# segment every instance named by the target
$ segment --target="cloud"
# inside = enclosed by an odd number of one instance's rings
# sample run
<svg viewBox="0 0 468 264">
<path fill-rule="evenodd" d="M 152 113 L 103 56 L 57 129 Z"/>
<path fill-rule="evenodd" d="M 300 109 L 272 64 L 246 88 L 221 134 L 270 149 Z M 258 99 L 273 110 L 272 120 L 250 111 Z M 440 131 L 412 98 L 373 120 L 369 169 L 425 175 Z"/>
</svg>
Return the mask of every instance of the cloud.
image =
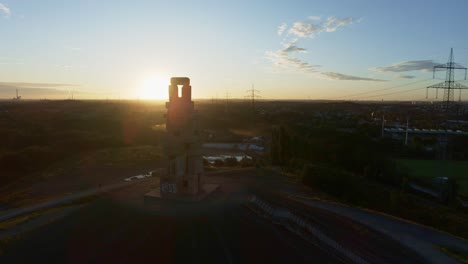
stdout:
<svg viewBox="0 0 468 264">
<path fill-rule="evenodd" d="M 313 37 L 315 33 L 316 33 L 320 32 L 320 28 L 316 25 L 310 23 L 302 22 L 295 22 L 288 32 L 290 34 L 292 34 L 302 38 L 309 37 Z"/>
<path fill-rule="evenodd" d="M 284 23 L 278 27 L 278 35 L 282 35 L 287 29 L 287 37 L 289 37 L 289 42 L 283 45 L 284 47 L 276 51 L 267 51 L 266 56 L 273 64 L 274 68 L 281 70 L 301 72 L 314 74 L 332 80 L 374 81 L 386 81 L 384 80 L 354 76 L 333 72 L 321 72 L 317 69 L 321 67 L 320 65 L 315 65 L 292 56 L 292 54 L 299 53 L 306 53 L 307 50 L 297 45 L 298 40 L 302 38 L 312 38 L 316 35 L 322 32 L 333 32 L 339 29 L 355 22 L 357 20 L 351 17 L 347 18 L 341 18 L 329 17 L 324 21 L 320 23 L 321 17 L 317 16 L 309 16 L 308 19 L 315 22 L 294 22 L 290 28 Z M 293 36 L 292 41 L 290 36 L 291 34 Z"/>
<path fill-rule="evenodd" d="M 49 83 L 39 83 L 17 82 L 0 82 L 0 98 L 13 98 L 15 95 L 15 90 L 18 89 L 20 94 L 23 98 L 32 99 L 39 99 L 43 98 L 56 99 L 64 99 L 69 97 L 70 93 L 70 87 L 75 87 L 80 85 L 71 84 Z M 75 94 L 83 94 L 78 91 L 74 91 Z"/>
<path fill-rule="evenodd" d="M 288 34 L 291 34 L 301 38 L 312 37 L 319 33 L 324 32 L 333 32 L 342 27 L 344 27 L 355 22 L 357 20 L 351 17 L 343 18 L 329 17 L 322 23 L 298 22 L 293 23 L 293 26 L 289 29 Z M 320 17 L 314 16 L 310 16 L 309 19 L 316 20 L 320 20 Z"/>
<path fill-rule="evenodd" d="M 64 48 L 71 51 L 82 51 L 83 49 L 84 48 L 73 46 L 65 46 Z"/>
<path fill-rule="evenodd" d="M 0 57 L 0 65 L 19 65 L 24 64 L 23 62 L 18 59 L 10 57 Z"/>
<path fill-rule="evenodd" d="M 322 24 L 323 31 L 329 32 L 333 32 L 340 28 L 348 25 L 351 24 L 355 21 L 355 19 L 351 17 L 345 18 L 340 18 L 328 17 L 326 21 Z"/>
<path fill-rule="evenodd" d="M 416 77 L 417 76 L 402 74 L 398 74 L 397 77 L 399 78 L 408 79 L 412 79 Z"/>
<path fill-rule="evenodd" d="M 321 20 L 321 17 L 319 16 L 309 16 L 308 19 L 313 20 Z"/>
<path fill-rule="evenodd" d="M 6 18 L 10 17 L 11 13 L 10 7 L 9 9 L 6 5 L 5 5 L 1 3 L 0 4 L 0 13 L 3 13 L 3 16 Z"/>
<path fill-rule="evenodd" d="M 278 35 L 280 35 L 280 37 L 287 28 L 287 24 L 285 23 L 281 24 L 278 28 L 278 32 L 277 30 Z"/>
<path fill-rule="evenodd" d="M 317 72 L 317 67 L 321 67 L 318 65 L 313 65 L 307 62 L 302 61 L 301 59 L 289 56 L 288 52 L 284 50 L 272 51 L 267 51 L 266 54 L 267 58 L 272 61 L 275 68 L 282 70 L 289 70 L 303 72 L 311 73 L 313 72 Z"/>
<path fill-rule="evenodd" d="M 22 98 L 27 99 L 42 99 L 46 98 L 51 99 L 65 99 L 70 97 L 70 90 L 62 90 L 50 88 L 22 88 L 17 90 L 19 90 L 19 94 Z M 0 98 L 5 99 L 12 99 L 15 95 L 15 87 L 0 86 Z M 75 98 L 78 95 L 82 96 L 84 94 L 78 91 L 74 91 Z"/>
<path fill-rule="evenodd" d="M 292 43 L 291 43 L 287 45 L 286 46 L 283 50 L 280 50 L 286 53 L 298 52 L 303 53 L 307 52 L 307 50 L 303 48 L 299 47 Z"/>
<path fill-rule="evenodd" d="M 273 62 L 275 68 L 283 70 L 294 70 L 302 72 L 317 72 L 316 68 L 321 66 L 317 65 L 313 65 L 307 62 L 305 62 L 298 58 L 290 56 L 294 53 L 306 53 L 307 50 L 296 45 L 297 39 L 293 39 L 290 43 L 284 44 L 284 48 L 276 51 L 267 51 L 266 55 L 269 60 Z"/>
<path fill-rule="evenodd" d="M 362 81 L 378 81 L 380 82 L 385 81 L 387 80 L 368 78 L 355 76 L 342 74 L 341 73 L 331 72 L 322 72 L 321 75 L 324 76 L 329 79 L 334 80 L 343 80 Z"/>
<path fill-rule="evenodd" d="M 50 83 L 39 83 L 19 82 L 0 82 L 0 87 L 25 88 L 52 88 L 61 87 L 80 86 L 78 85 L 74 84 L 70 84 Z"/>
<path fill-rule="evenodd" d="M 439 64 L 431 60 L 417 60 L 413 61 L 408 61 L 400 62 L 389 66 L 372 68 L 370 69 L 379 72 L 397 72 L 418 71 L 428 72 L 432 71 L 434 66 L 438 65 Z"/>
</svg>

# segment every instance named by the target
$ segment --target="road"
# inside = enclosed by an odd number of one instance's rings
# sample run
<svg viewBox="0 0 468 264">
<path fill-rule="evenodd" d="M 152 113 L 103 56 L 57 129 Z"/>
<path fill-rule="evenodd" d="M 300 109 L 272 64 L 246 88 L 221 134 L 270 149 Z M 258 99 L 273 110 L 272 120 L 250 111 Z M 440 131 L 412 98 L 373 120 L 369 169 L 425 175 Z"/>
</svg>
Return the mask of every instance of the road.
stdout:
<svg viewBox="0 0 468 264">
<path fill-rule="evenodd" d="M 150 182 L 144 181 L 104 193 L 94 201 L 58 221 L 22 235 L 19 239 L 10 243 L 2 249 L 4 254 L 0 256 L 0 263 L 25 263 L 36 262 L 61 263 L 65 262 L 76 263 L 144 263 L 148 262 L 167 263 L 315 263 L 341 263 L 346 260 L 343 256 L 318 242 L 313 243 L 260 216 L 245 206 L 244 198 L 253 191 L 258 192 L 285 187 L 284 179 L 277 175 L 265 174 L 260 177 L 255 169 L 227 171 L 219 175 L 209 175 L 206 180 L 221 184 L 221 189 L 203 203 L 191 204 L 143 204 L 143 194 L 149 191 Z M 308 219 L 332 239 L 372 263 L 423 263 L 420 257 L 413 252 L 406 250 L 396 242 L 353 222 L 318 209 L 313 209 L 294 202 L 271 197 L 271 201 L 292 210 Z"/>
<path fill-rule="evenodd" d="M 468 252 L 468 242 L 464 239 L 452 235 L 435 229 L 394 217 L 366 210 L 315 200 L 296 198 L 297 202 L 303 203 L 305 207 L 328 212 L 336 216 L 342 215 L 349 219 L 373 229 L 399 242 L 408 248 L 418 252 L 432 263 L 459 263 L 437 249 L 437 246 L 442 246 L 448 248 L 456 248 L 461 251 Z"/>
<path fill-rule="evenodd" d="M 35 231 L 10 246 L 0 258 L 1 263 L 24 263 L 37 262 L 60 263 L 66 262 L 75 263 L 134 263 L 145 262 L 168 263 L 299 263 L 340 263 L 339 259 L 333 255 L 305 242 L 300 238 L 258 217 L 251 211 L 238 202 L 235 195 L 221 203 L 215 203 L 187 211 L 182 207 L 174 213 L 165 214 L 157 210 L 147 210 L 118 203 L 108 198 L 103 198 L 58 222 Z"/>
<path fill-rule="evenodd" d="M 106 185 L 105 187 L 92 189 L 75 193 L 58 198 L 48 201 L 24 207 L 1 212 L 0 217 L 0 222 L 23 215 L 47 208 L 54 207 L 73 202 L 80 199 L 85 198 L 103 193 L 112 191 L 121 188 L 128 186 L 137 182 L 138 181 L 134 181 L 126 182 L 128 181 L 124 181 Z M 146 180 L 145 178 L 141 180 Z"/>
</svg>

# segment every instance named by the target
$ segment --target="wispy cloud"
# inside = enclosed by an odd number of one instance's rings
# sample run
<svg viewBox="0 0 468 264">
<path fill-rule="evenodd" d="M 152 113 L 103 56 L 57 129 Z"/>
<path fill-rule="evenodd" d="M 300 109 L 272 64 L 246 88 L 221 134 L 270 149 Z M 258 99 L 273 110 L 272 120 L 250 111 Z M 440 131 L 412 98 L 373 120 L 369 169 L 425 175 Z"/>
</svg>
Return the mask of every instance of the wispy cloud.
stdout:
<svg viewBox="0 0 468 264">
<path fill-rule="evenodd" d="M 278 28 L 278 32 L 277 30 L 278 35 L 280 35 L 280 37 L 287 28 L 288 27 L 286 23 L 281 24 Z"/>
<path fill-rule="evenodd" d="M 305 53 L 308 51 L 304 48 L 300 47 L 296 45 L 298 39 L 293 39 L 288 43 L 282 45 L 285 46 L 281 49 L 276 51 L 267 51 L 266 55 L 269 60 L 273 62 L 275 68 L 279 70 L 283 70 L 305 72 L 317 72 L 317 67 L 321 67 L 318 65 L 313 65 L 298 58 L 291 56 L 295 53 Z"/>
<path fill-rule="evenodd" d="M 321 31 L 320 29 L 321 28 L 316 25 L 310 23 L 304 22 L 295 22 L 291 28 L 289 29 L 288 33 L 303 38 L 308 37 L 312 37 L 317 33 Z"/>
<path fill-rule="evenodd" d="M 288 52 L 283 49 L 282 50 L 272 51 L 267 51 L 266 54 L 267 58 L 272 62 L 275 68 L 279 70 L 294 71 L 310 73 L 314 72 L 318 72 L 316 68 L 321 66 L 317 65 L 313 65 L 300 59 L 295 57 L 291 57 Z"/>
<path fill-rule="evenodd" d="M 407 61 L 401 62 L 388 66 L 371 68 L 371 70 L 373 70 L 379 72 L 398 72 L 417 71 L 428 72 L 432 71 L 434 66 L 438 65 L 439 64 L 431 60 L 416 60 L 412 61 Z"/>
<path fill-rule="evenodd" d="M 351 17 L 345 18 L 341 18 L 329 17 L 322 25 L 323 31 L 329 32 L 333 32 L 342 27 L 344 27 L 355 22 L 355 19 Z"/>
<path fill-rule="evenodd" d="M 66 50 L 75 51 L 81 51 L 84 49 L 80 47 L 67 45 L 68 46 L 64 46 L 64 47 Z"/>
<path fill-rule="evenodd" d="M 412 79 L 416 77 L 417 76 L 402 74 L 398 74 L 397 76 L 398 78 L 407 79 Z"/>
<path fill-rule="evenodd" d="M 307 53 L 306 49 L 298 45 L 299 39 L 312 38 L 319 33 L 324 32 L 333 32 L 357 21 L 355 18 L 341 18 L 329 17 L 321 22 L 321 17 L 317 16 L 309 16 L 308 19 L 314 21 L 313 23 L 309 22 L 302 22 L 298 21 L 293 23 L 289 29 L 286 23 L 281 24 L 278 28 L 278 35 L 282 36 L 284 32 L 287 32 L 286 40 L 290 40 L 283 45 L 283 48 L 275 51 L 266 51 L 266 57 L 272 62 L 275 69 L 285 71 L 292 71 L 315 74 L 317 76 L 332 80 L 372 81 L 385 81 L 385 80 L 363 77 L 355 76 L 334 72 L 319 72 L 320 65 L 315 65 L 292 55 L 299 53 Z"/>
<path fill-rule="evenodd" d="M 21 65 L 25 63 L 20 60 L 15 58 L 7 57 L 0 57 L 0 65 Z"/>
<path fill-rule="evenodd" d="M 63 87 L 78 86 L 80 85 L 72 84 L 52 83 L 39 83 L 19 82 L 0 82 L 0 86 L 5 87 L 25 88 L 52 88 Z"/>
<path fill-rule="evenodd" d="M 319 16 L 309 16 L 308 19 L 313 20 L 321 20 L 321 17 Z"/>
<path fill-rule="evenodd" d="M 6 5 L 5 5 L 1 3 L 0 4 L 0 13 L 3 14 L 4 17 L 6 18 L 10 17 L 11 13 L 10 7 L 9 9 Z"/>
<path fill-rule="evenodd" d="M 296 41 L 294 41 L 290 43 L 285 45 L 285 48 L 280 51 L 287 53 L 298 52 L 303 53 L 307 52 L 307 50 L 303 48 L 299 47 L 295 45 Z"/>
<path fill-rule="evenodd" d="M 288 34 L 291 34 L 301 38 L 312 37 L 319 33 L 324 32 L 333 32 L 341 28 L 353 23 L 357 20 L 351 17 L 345 18 L 328 17 L 325 21 L 321 22 L 314 23 L 306 22 L 297 22 L 293 23 L 292 27 L 288 30 Z M 317 16 L 310 16 L 309 19 L 318 21 L 322 19 Z"/>
<path fill-rule="evenodd" d="M 361 81 L 380 81 L 378 82 L 386 81 L 386 80 L 370 78 L 355 76 L 349 75 L 333 72 L 322 72 L 321 75 L 329 79 L 334 80 L 342 80 Z"/>
<path fill-rule="evenodd" d="M 20 91 L 20 95 L 25 98 L 32 99 L 46 98 L 53 99 L 61 99 L 66 98 L 70 96 L 70 91 L 74 91 L 75 94 L 80 92 L 75 90 L 75 87 L 79 87 L 80 85 L 73 84 L 57 83 L 44 83 L 22 82 L 0 82 L 0 98 L 11 98 L 14 96 L 16 88 Z"/>
</svg>

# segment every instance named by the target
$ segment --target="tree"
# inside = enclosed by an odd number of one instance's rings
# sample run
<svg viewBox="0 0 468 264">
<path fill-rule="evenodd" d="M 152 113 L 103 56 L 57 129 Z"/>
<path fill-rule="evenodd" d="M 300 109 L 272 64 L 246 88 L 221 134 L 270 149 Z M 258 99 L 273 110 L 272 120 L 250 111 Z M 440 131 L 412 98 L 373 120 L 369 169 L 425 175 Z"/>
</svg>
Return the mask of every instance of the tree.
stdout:
<svg viewBox="0 0 468 264">
<path fill-rule="evenodd" d="M 271 158 L 272 164 L 275 165 L 286 165 L 290 158 L 290 151 L 289 147 L 291 142 L 290 141 L 290 137 L 287 132 L 285 127 L 282 125 L 274 126 L 272 132 Z"/>
</svg>

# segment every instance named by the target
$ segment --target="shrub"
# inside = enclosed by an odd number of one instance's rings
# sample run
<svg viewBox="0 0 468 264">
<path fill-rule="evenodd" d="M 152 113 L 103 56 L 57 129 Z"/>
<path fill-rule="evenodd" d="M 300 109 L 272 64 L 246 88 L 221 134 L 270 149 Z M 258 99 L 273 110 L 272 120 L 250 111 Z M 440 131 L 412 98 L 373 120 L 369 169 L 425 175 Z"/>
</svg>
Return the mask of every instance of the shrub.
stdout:
<svg viewBox="0 0 468 264">
<path fill-rule="evenodd" d="M 227 158 L 226 158 L 224 162 L 226 166 L 233 167 L 238 165 L 238 162 L 236 158 L 234 157 L 229 157 Z"/>
<path fill-rule="evenodd" d="M 223 160 L 219 159 L 216 159 L 214 162 L 214 166 L 219 167 L 224 166 L 224 164 Z"/>
<path fill-rule="evenodd" d="M 311 165 L 305 165 L 303 171 L 302 180 L 304 184 L 312 187 L 316 187 L 328 193 L 353 203 L 358 203 L 363 200 L 363 192 L 360 179 L 356 176 L 337 169 Z"/>
</svg>

